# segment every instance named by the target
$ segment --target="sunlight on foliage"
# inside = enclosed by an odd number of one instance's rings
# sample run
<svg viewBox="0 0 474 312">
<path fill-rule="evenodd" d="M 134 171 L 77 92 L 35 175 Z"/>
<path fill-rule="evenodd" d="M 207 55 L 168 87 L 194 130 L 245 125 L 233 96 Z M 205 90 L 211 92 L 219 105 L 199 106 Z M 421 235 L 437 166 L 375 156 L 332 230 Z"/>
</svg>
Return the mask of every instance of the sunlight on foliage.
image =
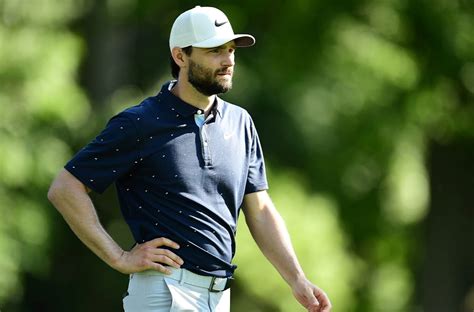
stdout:
<svg viewBox="0 0 474 312">
<path fill-rule="evenodd" d="M 368 21 L 374 32 L 378 32 L 387 37 L 393 39 L 400 39 L 406 37 L 407 29 L 402 21 L 402 17 L 396 7 L 397 4 L 392 1 L 380 1 L 378 2 L 368 3 L 366 8 L 364 10 L 368 18 Z"/>
<path fill-rule="evenodd" d="M 23 24 L 23 23 L 28 24 L 32 23 L 37 25 L 46 26 L 60 25 L 80 15 L 90 5 L 91 1 L 89 0 L 63 0 L 59 1 L 55 0 L 40 0 L 36 1 L 20 0 L 0 0 L 0 17 L 6 25 Z"/>
<path fill-rule="evenodd" d="M 368 28 L 350 20 L 341 19 L 336 27 L 338 31 L 339 40 L 343 48 L 339 51 L 344 51 L 350 55 L 356 63 L 366 66 L 372 70 L 374 75 L 389 81 L 398 87 L 406 89 L 412 88 L 418 80 L 418 68 L 413 58 L 407 51 L 375 34 Z"/>
<path fill-rule="evenodd" d="M 7 300 L 17 299 L 19 295 L 18 291 L 21 286 L 19 278 L 20 269 L 19 264 L 21 257 L 19 242 L 15 238 L 15 220 L 9 212 L 15 206 L 14 202 L 7 194 L 4 189 L 0 184 L 0 212 L 3 217 L 3 221 L 0 226 L 0 270 L 2 273 L 2 277 L 0 280 L 0 304 Z"/>
<path fill-rule="evenodd" d="M 0 88 L 0 211 L 3 217 L 0 229 L 0 270 L 2 274 L 0 281 L 0 307 L 5 300 L 11 303 L 21 301 L 22 291 L 21 276 L 25 271 L 38 276 L 46 275 L 50 267 L 48 252 L 51 227 L 48 215 L 49 205 L 46 201 L 46 187 L 71 154 L 68 145 L 61 136 L 68 132 L 81 127 L 89 115 L 89 103 L 76 81 L 80 57 L 82 53 L 81 42 L 77 36 L 62 28 L 62 24 L 81 13 L 79 9 L 86 2 L 68 1 L 5 1 L 0 1 Z M 64 129 L 62 133 L 56 129 Z"/>
<path fill-rule="evenodd" d="M 408 224 L 420 221 L 425 217 L 428 208 L 429 190 L 427 175 L 424 165 L 424 145 L 420 136 L 415 130 L 407 130 L 403 133 L 394 153 L 387 183 L 385 202 L 382 204 L 388 221 L 397 223 Z"/>
<path fill-rule="evenodd" d="M 374 307 L 374 311 L 401 312 L 407 311 L 407 304 L 413 291 L 413 282 L 410 278 L 407 268 L 395 263 L 387 262 L 375 270 L 375 274 L 370 284 L 370 297 Z"/>
</svg>

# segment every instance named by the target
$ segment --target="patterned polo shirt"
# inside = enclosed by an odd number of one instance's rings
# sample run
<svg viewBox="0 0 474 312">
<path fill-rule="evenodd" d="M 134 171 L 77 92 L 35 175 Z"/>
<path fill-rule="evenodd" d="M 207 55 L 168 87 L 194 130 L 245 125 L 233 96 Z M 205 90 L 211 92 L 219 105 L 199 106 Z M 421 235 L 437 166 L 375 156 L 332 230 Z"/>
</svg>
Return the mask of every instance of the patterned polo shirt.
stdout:
<svg viewBox="0 0 474 312">
<path fill-rule="evenodd" d="M 226 102 L 217 97 L 209 115 L 203 120 L 203 112 L 180 99 L 170 92 L 175 80 L 164 85 L 158 95 L 146 99 L 138 105 L 125 110 L 112 118 L 102 132 L 67 163 L 65 168 L 85 185 L 100 194 L 111 184 L 115 182 L 121 211 L 137 243 L 143 243 L 158 237 L 166 237 L 178 243 L 181 248 L 173 251 L 185 261 L 182 267 L 200 274 L 227 277 L 232 275 L 236 267 L 232 262 L 235 251 L 235 236 L 239 210 L 245 194 L 268 189 L 262 150 L 256 130 L 248 112 L 242 108 Z"/>
</svg>

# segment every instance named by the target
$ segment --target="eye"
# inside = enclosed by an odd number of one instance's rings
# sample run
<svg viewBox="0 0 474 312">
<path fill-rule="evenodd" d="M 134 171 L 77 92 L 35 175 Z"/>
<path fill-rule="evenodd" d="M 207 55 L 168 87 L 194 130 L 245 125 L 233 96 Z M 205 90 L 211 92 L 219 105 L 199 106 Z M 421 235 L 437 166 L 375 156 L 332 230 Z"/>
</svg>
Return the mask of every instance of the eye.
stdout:
<svg viewBox="0 0 474 312">
<path fill-rule="evenodd" d="M 210 50 L 210 54 L 211 53 L 217 54 L 220 53 L 220 49 L 217 48 L 215 49 Z"/>
</svg>

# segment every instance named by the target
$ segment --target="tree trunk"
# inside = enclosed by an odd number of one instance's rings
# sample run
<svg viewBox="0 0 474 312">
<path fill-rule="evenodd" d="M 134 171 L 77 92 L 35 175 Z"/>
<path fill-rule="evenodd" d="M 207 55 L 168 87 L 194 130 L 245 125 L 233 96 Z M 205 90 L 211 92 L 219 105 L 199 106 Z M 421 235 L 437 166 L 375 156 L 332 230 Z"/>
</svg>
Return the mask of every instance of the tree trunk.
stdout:
<svg viewBox="0 0 474 312">
<path fill-rule="evenodd" d="M 435 312 L 456 311 L 474 311 L 473 297 L 474 291 L 474 145 L 472 141 L 459 141 L 443 145 L 436 143 L 431 144 L 428 163 L 430 175 L 431 205 L 426 221 L 425 234 L 425 256 L 422 262 L 420 288 L 423 311 Z"/>
</svg>

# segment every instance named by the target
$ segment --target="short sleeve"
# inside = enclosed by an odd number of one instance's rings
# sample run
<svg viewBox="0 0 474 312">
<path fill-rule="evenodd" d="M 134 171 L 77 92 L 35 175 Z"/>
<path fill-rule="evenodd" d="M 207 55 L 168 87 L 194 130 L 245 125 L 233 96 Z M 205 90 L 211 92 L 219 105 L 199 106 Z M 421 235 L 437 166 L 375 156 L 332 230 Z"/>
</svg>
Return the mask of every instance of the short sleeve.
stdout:
<svg viewBox="0 0 474 312">
<path fill-rule="evenodd" d="M 121 176 L 129 172 L 140 159 L 140 137 L 131 115 L 123 112 L 110 119 L 105 128 L 97 137 L 81 150 L 65 165 L 65 169 L 67 170 L 88 187 L 98 193 L 103 193 L 109 185 Z"/>
<path fill-rule="evenodd" d="M 263 152 L 261 146 L 257 132 L 252 121 L 251 124 L 252 135 L 251 138 L 252 139 L 250 152 L 249 159 L 249 163 L 248 174 L 246 183 L 245 194 L 247 194 L 268 189 Z"/>
</svg>

